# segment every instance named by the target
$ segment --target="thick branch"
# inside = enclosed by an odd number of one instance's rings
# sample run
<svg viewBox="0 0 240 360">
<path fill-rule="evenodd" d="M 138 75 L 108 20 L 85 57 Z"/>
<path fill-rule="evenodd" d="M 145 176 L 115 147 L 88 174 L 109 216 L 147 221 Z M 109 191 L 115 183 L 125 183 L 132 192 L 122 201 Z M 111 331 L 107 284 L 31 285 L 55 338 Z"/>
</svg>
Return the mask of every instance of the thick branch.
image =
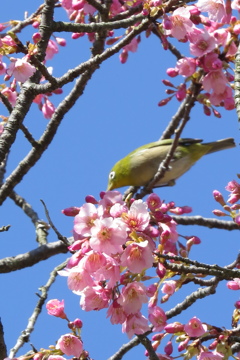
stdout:
<svg viewBox="0 0 240 360">
<path fill-rule="evenodd" d="M 50 243 L 39 247 L 24 254 L 20 254 L 16 256 L 4 258 L 0 260 L 0 273 L 8 273 L 13 271 L 20 270 L 24 268 L 33 266 L 39 262 L 47 259 L 55 255 L 62 253 L 67 253 L 68 251 L 67 247 L 60 241 L 55 241 L 57 242 Z"/>
</svg>

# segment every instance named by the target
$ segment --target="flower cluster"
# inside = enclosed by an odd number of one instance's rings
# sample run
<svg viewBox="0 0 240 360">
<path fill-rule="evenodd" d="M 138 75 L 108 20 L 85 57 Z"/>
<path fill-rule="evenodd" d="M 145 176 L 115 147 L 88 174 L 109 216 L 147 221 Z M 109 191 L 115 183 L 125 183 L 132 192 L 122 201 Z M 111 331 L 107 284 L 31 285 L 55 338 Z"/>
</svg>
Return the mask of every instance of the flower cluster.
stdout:
<svg viewBox="0 0 240 360">
<path fill-rule="evenodd" d="M 171 78 L 181 74 L 185 78 L 185 82 L 176 87 L 172 83 L 166 84 L 172 88 L 166 91 L 171 96 L 159 102 L 159 106 L 165 105 L 175 96 L 181 102 L 186 96 L 186 81 L 193 79 L 201 84 L 204 91 L 198 99 L 199 103 L 203 104 L 205 114 L 210 115 L 212 109 L 215 116 L 220 116 L 219 112 L 212 107 L 215 106 L 222 106 L 227 110 L 231 110 L 235 107 L 231 83 L 234 79 L 229 63 L 234 61 L 237 50 L 236 40 L 240 31 L 240 27 L 239 22 L 235 16 L 232 16 L 232 10 L 237 9 L 236 2 L 232 2 L 231 7 L 222 0 L 214 1 L 198 0 L 196 4 L 177 8 L 171 15 L 164 14 L 163 22 L 158 26 L 167 45 L 167 37 L 175 37 L 178 41 L 188 43 L 190 54 L 194 57 L 184 57 L 178 60 L 175 68 L 168 68 L 167 73 Z M 207 13 L 208 17 L 203 16 L 202 13 Z"/>
<path fill-rule="evenodd" d="M 228 198 L 227 202 L 225 201 L 223 196 L 218 190 L 214 190 L 213 193 L 214 198 L 223 208 L 223 210 L 216 209 L 212 211 L 215 215 L 220 217 L 225 216 L 230 216 L 237 225 L 240 225 L 240 203 L 236 203 L 240 201 L 240 184 L 236 181 L 234 180 L 229 182 L 225 189 L 230 192 L 229 198 Z M 227 204 L 228 201 L 230 205 Z"/>
<path fill-rule="evenodd" d="M 154 326 L 151 330 L 159 333 L 152 335 L 152 347 L 156 352 L 163 340 L 168 340 L 164 348 L 164 354 L 156 353 L 159 359 L 173 360 L 172 354 L 174 349 L 173 339 L 175 338 L 179 352 L 185 351 L 185 356 L 189 358 L 196 356 L 198 360 L 210 359 L 219 360 L 223 359 L 225 354 L 229 354 L 229 346 L 224 343 L 227 338 L 226 329 L 224 336 L 222 331 L 202 322 L 196 317 L 191 318 L 186 324 L 175 322 L 166 324 L 166 316 L 161 308 L 155 306 L 150 308 L 149 315 L 149 319 Z M 81 360 L 86 359 L 91 360 L 87 351 L 83 349 L 83 343 L 81 338 L 82 322 L 79 318 L 72 322 L 67 319 L 64 308 L 64 301 L 53 299 L 46 304 L 48 314 L 68 321 L 68 326 L 73 332 L 62 335 L 58 340 L 56 346 L 51 346 L 50 350 L 41 349 L 41 351 L 31 356 L 32 360 L 41 360 L 47 356 L 51 360 L 67 360 L 62 355 L 72 356 Z M 140 327 L 145 323 L 138 312 L 129 322 L 129 328 L 133 322 Z M 204 338 L 210 336 L 214 340 L 207 348 L 200 343 Z M 122 303 L 115 303 L 119 313 L 123 314 L 120 308 Z M 235 319 L 239 318 L 239 313 L 235 313 Z M 237 312 L 240 304 L 236 304 L 236 310 Z M 129 303 L 129 310 L 133 306 Z M 115 310 L 116 317 L 118 317 L 117 310 Z M 148 356 L 148 350 L 144 354 Z"/>
<path fill-rule="evenodd" d="M 81 297 L 80 304 L 83 310 L 88 311 L 108 308 L 107 314 L 112 324 L 122 324 L 122 331 L 127 333 L 130 338 L 134 334 L 143 334 L 150 329 L 148 321 L 153 325 L 155 331 L 161 331 L 166 324 L 166 317 L 163 310 L 157 304 L 158 295 L 160 285 L 164 282 L 162 289 L 163 296 L 162 302 L 166 301 L 178 288 L 178 281 L 167 280 L 167 270 L 161 261 L 160 254 L 181 254 L 186 256 L 192 245 L 200 242 L 197 237 L 187 237 L 186 245 L 181 244 L 178 239 L 176 223 L 167 212 L 182 214 L 192 211 L 189 207 L 176 207 L 173 202 L 167 203 L 162 202 L 156 194 L 151 194 L 146 201 L 132 199 L 126 204 L 122 199 L 122 195 L 117 191 L 101 192 L 101 200 L 97 201 L 93 196 L 86 197 L 87 202 L 80 208 L 75 207 L 66 209 L 62 212 L 68 215 L 75 215 L 73 232 L 74 236 L 74 243 L 68 248 L 74 252 L 65 269 L 59 272 L 61 276 L 68 276 L 68 288 Z M 142 306 L 148 303 L 148 319 L 142 313 Z M 154 284 L 146 285 L 146 282 L 154 279 Z M 151 274 L 147 274 L 147 270 L 152 268 Z"/>
</svg>

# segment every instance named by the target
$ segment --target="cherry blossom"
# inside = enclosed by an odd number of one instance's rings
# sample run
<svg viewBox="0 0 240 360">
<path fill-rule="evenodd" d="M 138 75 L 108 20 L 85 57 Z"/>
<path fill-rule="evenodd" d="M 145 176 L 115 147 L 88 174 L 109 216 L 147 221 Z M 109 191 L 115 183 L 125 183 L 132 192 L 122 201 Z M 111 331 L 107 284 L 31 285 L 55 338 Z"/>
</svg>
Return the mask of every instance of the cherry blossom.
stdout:
<svg viewBox="0 0 240 360">
<path fill-rule="evenodd" d="M 65 334 L 60 337 L 57 343 L 56 348 L 59 349 L 65 354 L 69 356 L 73 356 L 78 357 L 80 356 L 83 350 L 83 348 L 82 341 L 78 338 L 75 336 L 71 334 Z"/>
</svg>

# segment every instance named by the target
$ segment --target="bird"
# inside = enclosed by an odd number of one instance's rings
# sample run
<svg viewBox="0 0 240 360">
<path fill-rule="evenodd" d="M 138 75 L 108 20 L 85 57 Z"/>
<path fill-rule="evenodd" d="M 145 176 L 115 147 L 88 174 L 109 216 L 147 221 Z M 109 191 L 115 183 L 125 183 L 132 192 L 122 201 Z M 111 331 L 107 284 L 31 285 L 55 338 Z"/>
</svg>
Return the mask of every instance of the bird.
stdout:
<svg viewBox="0 0 240 360">
<path fill-rule="evenodd" d="M 166 139 L 150 143 L 142 146 L 136 149 L 120 160 L 114 165 L 109 174 L 108 181 L 107 191 L 126 186 L 135 186 L 139 187 L 144 186 L 152 179 L 158 170 L 159 166 L 166 156 L 171 148 L 174 139 Z M 158 180 L 154 187 L 174 185 L 176 180 L 191 168 L 202 156 L 218 151 L 235 147 L 236 145 L 233 138 L 228 138 L 212 142 L 204 143 L 203 144 L 201 139 L 182 138 L 178 140 L 178 144 L 175 150 L 169 166 L 165 172 L 163 177 Z"/>
</svg>

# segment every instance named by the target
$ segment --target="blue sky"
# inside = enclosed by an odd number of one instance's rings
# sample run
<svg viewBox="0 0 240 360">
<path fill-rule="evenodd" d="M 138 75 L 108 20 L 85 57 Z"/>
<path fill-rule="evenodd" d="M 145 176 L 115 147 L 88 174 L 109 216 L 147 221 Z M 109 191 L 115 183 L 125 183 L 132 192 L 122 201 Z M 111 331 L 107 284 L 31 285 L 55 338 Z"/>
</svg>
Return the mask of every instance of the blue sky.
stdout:
<svg viewBox="0 0 240 360">
<path fill-rule="evenodd" d="M 25 177 L 23 182 L 17 186 L 16 191 L 30 203 L 42 219 L 46 220 L 40 199 L 44 200 L 49 210 L 52 220 L 61 233 L 66 236 L 71 236 L 72 218 L 64 217 L 61 213 L 62 209 L 69 206 L 81 206 L 86 195 L 91 194 L 98 198 L 99 192 L 106 189 L 109 171 L 116 161 L 139 146 L 158 139 L 180 104 L 175 99 L 164 107 L 157 107 L 158 102 L 166 96 L 161 80 L 166 77 L 165 68 L 176 65 L 174 57 L 163 50 L 159 40 L 153 35 L 147 39 L 143 33 L 137 53 L 131 53 L 126 64 L 122 65 L 116 55 L 101 66 L 93 76 L 83 95 L 65 118 L 52 144 L 36 166 Z M 167 202 L 173 200 L 178 205 L 192 205 L 194 215 L 212 216 L 212 210 L 218 207 L 212 196 L 212 190 L 217 189 L 225 194 L 224 189 L 229 180 L 236 179 L 236 174 L 239 170 L 239 148 L 233 149 L 206 156 L 178 181 L 175 187 L 155 190 Z M 66 259 L 66 255 L 60 255 L 33 267 L 1 276 L 1 282 L 0 315 L 3 323 L 8 351 L 15 343 L 17 338 L 25 327 L 37 301 L 36 291 L 47 282 L 49 271 Z M 100 360 L 108 358 L 128 339 L 126 335 L 122 335 L 120 326 L 110 326 L 104 311 L 85 313 L 79 308 L 79 297 L 71 293 L 66 286 L 66 278 L 59 277 L 49 293 L 49 298 L 65 299 L 67 316 L 72 319 L 80 317 L 84 323 L 83 332 L 84 348 L 89 351 L 91 357 Z M 226 265 L 234 260 L 238 251 L 239 235 L 237 231 L 232 232 L 208 229 L 194 226 L 181 227 L 179 232 L 184 235 L 196 235 L 201 238 L 202 244 L 194 248 L 191 255 L 193 259 L 213 264 Z M 2 258 L 28 252 L 36 247 L 34 227 L 21 210 L 15 207 L 10 199 L 1 207 L 1 225 L 11 224 L 11 230 L 1 234 L 1 248 Z M 184 131 L 183 137 L 203 138 L 205 142 L 233 136 L 239 144 L 239 128 L 235 112 L 221 111 L 222 119 L 204 116 L 202 109 L 198 104 L 192 111 L 191 118 Z M 198 302 L 175 320 L 185 322 L 195 315 L 204 321 L 220 326 L 230 327 L 233 304 L 238 298 L 238 293 L 226 290 L 226 284 L 222 283 L 215 296 Z M 48 65 L 54 67 L 53 75 L 59 76 L 69 67 L 74 67 L 81 61 L 89 59 L 89 42 L 84 38 L 73 41 L 67 35 L 68 47 L 60 48 L 60 52 Z M 30 341 L 36 348 L 45 347 L 55 342 L 61 334 L 69 331 L 63 320 L 47 316 L 45 308 L 39 319 Z M 1 9 L 0 22 L 22 19 L 25 10 L 33 11 L 40 1 L 20 1 L 8 0 L 7 4 Z M 34 104 L 26 119 L 26 124 L 31 132 L 38 138 L 48 122 Z M 10 155 L 8 173 L 14 168 L 30 148 L 20 133 Z M 171 301 L 163 305 L 163 309 L 167 310 L 185 298 L 190 291 L 187 286 L 174 296 Z M 143 355 L 143 350 L 140 346 L 138 350 L 132 350 L 125 358 L 129 360 Z M 31 39 L 32 28 L 18 37 L 24 41 Z M 67 19 L 63 11 L 58 8 L 55 19 Z M 56 106 L 63 97 L 56 95 L 52 100 Z M 57 241 L 55 234 L 50 230 L 49 241 Z M 71 84 L 63 88 L 65 95 L 70 90 Z M 30 349 L 28 343 L 20 353 L 24 353 Z M 0 106 L 1 114 L 7 115 L 4 107 Z M 177 78 L 172 81 L 177 84 L 181 81 Z M 183 43 L 181 51 L 187 53 Z"/>
</svg>

